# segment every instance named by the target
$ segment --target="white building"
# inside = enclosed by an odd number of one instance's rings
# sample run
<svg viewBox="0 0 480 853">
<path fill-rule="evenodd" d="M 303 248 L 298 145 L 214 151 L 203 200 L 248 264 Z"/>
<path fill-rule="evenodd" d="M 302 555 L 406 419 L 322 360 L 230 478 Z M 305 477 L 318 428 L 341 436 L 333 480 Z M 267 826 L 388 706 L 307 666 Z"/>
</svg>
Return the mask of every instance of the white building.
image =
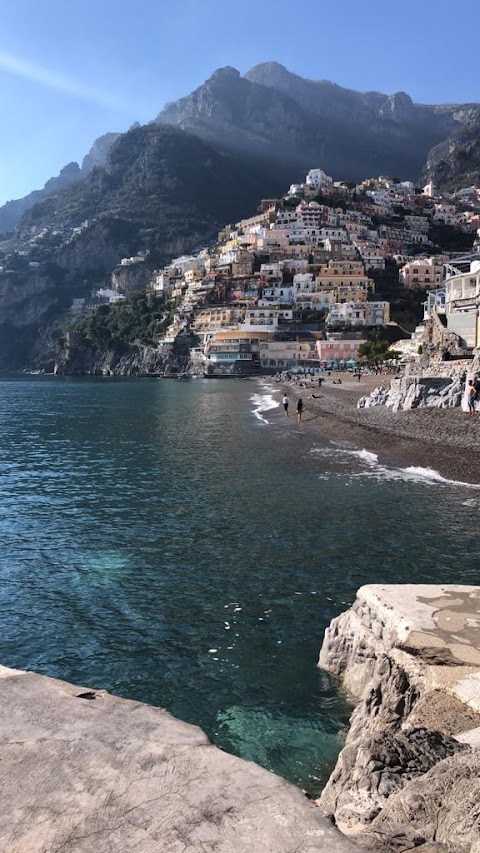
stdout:
<svg viewBox="0 0 480 853">
<path fill-rule="evenodd" d="M 445 310 L 448 329 L 459 335 L 465 342 L 468 348 L 472 348 L 478 346 L 480 342 L 479 315 L 480 299 L 480 262 L 476 261 L 471 263 L 469 272 L 461 273 L 447 278 L 444 285 L 445 289 Z"/>
<path fill-rule="evenodd" d="M 321 169 L 317 168 L 318 169 L 311 169 L 308 173 L 306 179 L 306 184 L 315 188 L 316 190 L 321 191 L 324 187 L 333 184 L 333 179 L 329 176 Z"/>
<path fill-rule="evenodd" d="M 241 328 L 245 331 L 254 332 L 254 331 L 263 332 L 276 332 L 280 321 L 293 321 L 293 308 L 284 308 L 276 306 L 263 307 L 259 307 L 252 309 L 247 309 L 245 316 L 245 320 Z"/>
<path fill-rule="evenodd" d="M 383 326 L 390 321 L 390 303 L 381 301 L 383 302 L 356 302 L 338 303 L 331 305 L 326 318 L 326 323 L 328 327 L 357 328 L 372 326 Z"/>
<path fill-rule="evenodd" d="M 301 293 L 312 293 L 315 288 L 315 279 L 313 274 L 307 273 L 299 273 L 294 275 L 293 280 L 293 291 L 296 296 Z"/>
</svg>

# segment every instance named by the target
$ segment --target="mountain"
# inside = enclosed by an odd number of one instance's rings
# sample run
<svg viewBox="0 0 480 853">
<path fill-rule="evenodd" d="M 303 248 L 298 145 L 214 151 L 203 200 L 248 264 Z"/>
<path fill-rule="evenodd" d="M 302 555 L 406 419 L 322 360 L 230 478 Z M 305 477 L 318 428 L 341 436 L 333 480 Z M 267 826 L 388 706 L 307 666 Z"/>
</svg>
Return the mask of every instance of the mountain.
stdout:
<svg viewBox="0 0 480 853">
<path fill-rule="evenodd" d="M 23 198 L 9 201 L 0 208 L 0 233 L 8 232 L 15 229 L 24 213 L 36 204 L 52 194 L 86 177 L 94 167 L 104 165 L 109 151 L 114 142 L 120 134 L 111 132 L 104 135 L 96 140 L 88 153 L 84 158 L 81 167 L 75 162 L 71 162 L 60 171 L 59 175 L 48 180 L 42 189 L 33 191 Z"/>
<path fill-rule="evenodd" d="M 218 228 L 251 213 L 261 198 L 281 195 L 290 182 L 303 179 L 306 169 L 320 165 L 336 178 L 362 178 L 383 173 L 416 179 L 431 148 L 430 167 L 447 184 L 477 172 L 479 104 L 429 106 L 414 104 L 406 93 L 355 92 L 326 81 L 304 80 L 274 62 L 254 67 L 244 78 L 233 68 L 220 69 L 193 93 L 164 108 L 156 120 L 145 126 L 134 126 L 125 134 L 107 134 L 96 141 L 80 166 L 72 162 L 40 191 L 0 208 L 0 230 L 11 229 L 21 216 L 14 238 L 3 243 L 5 271 L 0 273 L 0 365 L 13 366 L 12 351 L 17 353 L 15 364 L 25 363 L 43 327 L 64 316 L 74 296 L 88 295 L 93 288 L 104 285 L 123 256 L 150 251 L 147 267 L 157 267 L 174 255 L 193 250 L 211 240 Z"/>
<path fill-rule="evenodd" d="M 165 106 L 156 119 L 156 124 L 170 124 L 193 133 L 222 151 L 248 157 L 267 169 L 267 186 L 272 169 L 283 170 L 283 181 L 296 180 L 308 168 L 319 165 L 336 178 L 355 180 L 382 173 L 416 180 L 424 166 L 429 151 L 443 142 L 465 124 L 480 119 L 480 106 L 476 104 L 430 106 L 414 104 L 408 94 L 401 92 L 389 95 L 378 92 L 360 92 L 323 80 L 308 80 L 290 72 L 278 62 L 268 62 L 255 66 L 243 78 L 236 69 L 229 67 L 218 69 L 208 80 L 189 95 Z M 87 177 L 95 167 L 105 166 L 110 149 L 119 137 L 119 133 L 108 133 L 95 141 L 81 165 L 70 163 L 40 189 L 0 207 L 0 233 L 13 230 L 27 210 L 57 191 Z"/>
<path fill-rule="evenodd" d="M 25 213 L 19 227 L 19 236 L 27 237 L 33 226 L 38 230 L 46 226 L 76 227 L 86 220 L 103 221 L 107 219 L 127 224 L 134 240 L 145 230 L 149 230 L 151 247 L 166 256 L 172 243 L 186 245 L 212 236 L 221 225 L 251 211 L 265 189 L 271 193 L 280 192 L 284 186 L 285 176 L 275 168 L 261 169 L 255 160 L 220 151 L 200 138 L 175 127 L 153 124 L 133 128 L 118 137 L 109 151 L 105 165 L 92 170 L 85 178 L 58 192 L 51 194 Z"/>
<path fill-rule="evenodd" d="M 190 131 L 226 150 L 254 154 L 267 160 L 281 162 L 301 171 L 319 165 L 336 178 L 357 180 L 375 174 L 389 174 L 416 180 L 431 148 L 447 138 L 471 112 L 480 115 L 480 105 L 427 106 L 415 104 L 404 91 L 389 95 L 376 92 L 363 93 L 341 87 L 328 81 L 311 81 L 291 73 L 280 64 L 273 62 L 255 66 L 243 78 L 235 68 L 218 69 L 207 81 L 188 96 L 166 106 L 157 117 L 156 122 L 173 124 Z"/>
<path fill-rule="evenodd" d="M 453 192 L 472 185 L 480 186 L 480 120 L 473 120 L 472 122 L 458 129 L 446 140 L 433 148 L 429 153 L 423 176 L 425 182 L 432 181 L 441 192 Z"/>
<path fill-rule="evenodd" d="M 260 168 L 256 160 L 221 152 L 200 138 L 174 127 L 151 124 L 135 127 L 118 137 L 109 151 L 106 164 L 93 169 L 85 178 L 47 196 L 26 211 L 18 227 L 5 272 L 0 272 L 0 369 L 11 369 L 31 363 L 36 352 L 45 350 L 41 340 L 45 328 L 66 314 L 74 297 L 89 295 L 92 289 L 110 283 L 110 274 L 123 257 L 145 250 L 150 252 L 148 267 L 161 265 L 173 255 L 192 250 L 211 240 L 226 222 L 251 214 L 265 190 L 273 196 L 281 194 L 285 186 L 285 175 L 275 168 Z M 16 253 L 19 249 L 28 251 L 28 257 Z"/>
</svg>

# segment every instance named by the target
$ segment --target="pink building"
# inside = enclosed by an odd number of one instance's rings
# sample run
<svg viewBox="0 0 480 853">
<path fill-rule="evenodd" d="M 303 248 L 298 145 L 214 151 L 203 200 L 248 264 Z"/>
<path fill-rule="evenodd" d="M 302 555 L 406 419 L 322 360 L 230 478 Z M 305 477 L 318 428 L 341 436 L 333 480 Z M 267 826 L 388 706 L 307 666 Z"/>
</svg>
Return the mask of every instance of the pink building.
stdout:
<svg viewBox="0 0 480 853">
<path fill-rule="evenodd" d="M 320 363 L 325 363 L 355 360 L 358 358 L 358 350 L 361 344 L 366 341 L 361 340 L 319 340 L 316 344 L 317 353 Z"/>
</svg>

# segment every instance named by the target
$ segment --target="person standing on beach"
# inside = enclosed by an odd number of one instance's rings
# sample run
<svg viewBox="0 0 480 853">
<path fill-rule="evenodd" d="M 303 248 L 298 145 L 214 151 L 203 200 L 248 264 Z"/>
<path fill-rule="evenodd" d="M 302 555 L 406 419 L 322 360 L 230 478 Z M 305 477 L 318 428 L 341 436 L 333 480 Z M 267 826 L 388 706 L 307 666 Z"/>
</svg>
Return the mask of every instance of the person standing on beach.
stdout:
<svg viewBox="0 0 480 853">
<path fill-rule="evenodd" d="M 302 419 L 303 407 L 303 403 L 302 398 L 299 398 L 297 402 L 297 419 L 299 423 L 300 423 Z"/>
<path fill-rule="evenodd" d="M 286 415 L 288 418 L 289 399 L 287 395 L 285 394 L 282 401 L 285 413 L 285 417 Z"/>
<path fill-rule="evenodd" d="M 467 393 L 468 410 L 469 414 L 475 414 L 475 401 L 477 393 L 474 383 L 471 379 L 468 386 Z"/>
</svg>

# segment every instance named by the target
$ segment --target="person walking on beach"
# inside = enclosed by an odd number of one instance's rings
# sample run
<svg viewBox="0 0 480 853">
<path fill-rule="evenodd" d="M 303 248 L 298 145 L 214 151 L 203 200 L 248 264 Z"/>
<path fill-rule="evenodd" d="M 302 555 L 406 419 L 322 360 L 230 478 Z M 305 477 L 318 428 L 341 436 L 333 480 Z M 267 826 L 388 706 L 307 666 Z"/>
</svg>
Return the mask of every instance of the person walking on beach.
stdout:
<svg viewBox="0 0 480 853">
<path fill-rule="evenodd" d="M 287 395 L 285 394 L 282 401 L 285 413 L 285 417 L 286 415 L 288 418 L 289 399 Z"/>
<path fill-rule="evenodd" d="M 469 414 L 475 414 L 475 401 L 477 393 L 474 383 L 471 379 L 468 386 L 467 393 L 468 410 Z"/>
<path fill-rule="evenodd" d="M 300 423 L 302 419 L 303 407 L 303 403 L 302 398 L 299 398 L 297 402 L 297 419 L 299 423 Z"/>
</svg>

